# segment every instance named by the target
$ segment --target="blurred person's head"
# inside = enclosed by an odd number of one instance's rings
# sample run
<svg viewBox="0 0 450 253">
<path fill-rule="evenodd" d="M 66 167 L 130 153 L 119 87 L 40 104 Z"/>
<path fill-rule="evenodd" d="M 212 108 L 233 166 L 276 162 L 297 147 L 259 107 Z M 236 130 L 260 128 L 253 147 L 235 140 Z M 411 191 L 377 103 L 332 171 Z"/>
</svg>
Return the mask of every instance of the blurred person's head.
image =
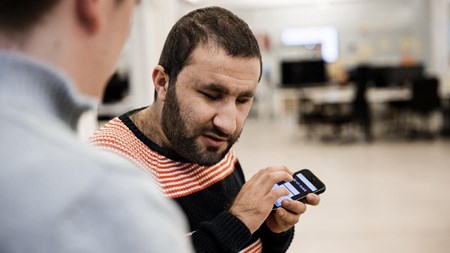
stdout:
<svg viewBox="0 0 450 253">
<path fill-rule="evenodd" d="M 132 12 L 137 0 L 1 0 L 0 5 L 0 49 L 17 51 L 59 68 L 75 81 L 77 88 L 84 94 L 99 98 L 109 77 L 113 72 L 116 62 L 124 43 L 130 27 Z"/>
<path fill-rule="evenodd" d="M 161 126 L 164 138 L 162 145 L 170 148 L 188 160 L 203 165 L 211 165 L 220 161 L 226 154 L 239 137 L 250 109 L 261 74 L 262 60 L 257 40 L 246 23 L 238 17 L 229 11 L 218 7 L 210 7 L 193 11 L 182 17 L 174 26 L 169 33 L 162 52 L 158 66 L 153 70 L 153 78 L 155 86 L 155 104 L 161 115 Z"/>
</svg>

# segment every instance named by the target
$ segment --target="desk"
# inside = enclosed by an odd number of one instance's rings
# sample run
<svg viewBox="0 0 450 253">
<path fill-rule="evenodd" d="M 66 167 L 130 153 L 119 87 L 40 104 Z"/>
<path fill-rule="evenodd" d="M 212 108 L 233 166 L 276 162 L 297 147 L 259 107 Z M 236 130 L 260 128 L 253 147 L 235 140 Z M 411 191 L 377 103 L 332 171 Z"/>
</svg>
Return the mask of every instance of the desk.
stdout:
<svg viewBox="0 0 450 253">
<path fill-rule="evenodd" d="M 348 103 L 352 101 L 354 97 L 355 93 L 355 87 L 351 86 L 341 87 L 335 86 L 330 87 L 319 87 L 303 88 L 300 92 L 301 98 L 307 98 L 314 102 L 318 104 L 331 103 Z M 410 88 L 401 87 L 397 87 L 375 88 L 372 87 L 367 90 L 366 96 L 369 103 L 384 103 L 392 101 L 405 100 L 409 100 L 412 96 Z"/>
<path fill-rule="evenodd" d="M 298 113 L 300 104 L 300 99 L 307 99 L 316 104 L 342 104 L 349 103 L 353 100 L 355 93 L 355 86 L 344 86 L 344 87 L 332 85 L 330 86 L 299 88 L 280 88 L 275 91 L 275 99 L 276 103 L 275 108 L 276 115 L 282 115 L 288 113 Z M 366 94 L 369 103 L 386 103 L 392 101 L 408 100 L 412 97 L 411 89 L 404 87 L 385 87 L 381 88 L 369 87 Z"/>
</svg>

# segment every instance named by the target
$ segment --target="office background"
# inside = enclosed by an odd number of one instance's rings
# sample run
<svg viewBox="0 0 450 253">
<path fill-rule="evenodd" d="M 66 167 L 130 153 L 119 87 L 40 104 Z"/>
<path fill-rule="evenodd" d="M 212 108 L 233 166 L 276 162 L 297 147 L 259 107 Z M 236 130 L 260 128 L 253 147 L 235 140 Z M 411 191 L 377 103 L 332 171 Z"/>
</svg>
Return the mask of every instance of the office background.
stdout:
<svg viewBox="0 0 450 253">
<path fill-rule="evenodd" d="M 174 0 L 168 1 L 144 0 L 137 9 L 131 34 L 118 67 L 129 75 L 131 99 L 128 103 L 133 107 L 145 105 L 152 100 L 151 68 L 157 63 L 164 39 L 173 23 L 182 15 L 194 8 L 211 5 L 219 5 L 230 9 L 247 21 L 257 36 L 267 44 L 263 50 L 265 73 L 271 84 L 276 85 L 280 83 L 279 69 L 278 65 L 280 60 L 299 57 L 312 58 L 318 50 L 302 50 L 298 47 L 283 46 L 281 42 L 282 31 L 288 28 L 315 28 L 327 25 L 336 29 L 338 36 L 338 58 L 330 68 L 350 67 L 363 62 L 378 64 L 398 64 L 407 58 L 424 64 L 428 73 L 436 74 L 441 80 L 443 88 L 450 86 L 449 37 L 448 33 L 449 1 L 445 0 L 322 0 L 312 1 L 306 0 L 256 1 L 252 0 L 242 1 L 230 1 L 210 0 L 198 1 Z"/>
</svg>

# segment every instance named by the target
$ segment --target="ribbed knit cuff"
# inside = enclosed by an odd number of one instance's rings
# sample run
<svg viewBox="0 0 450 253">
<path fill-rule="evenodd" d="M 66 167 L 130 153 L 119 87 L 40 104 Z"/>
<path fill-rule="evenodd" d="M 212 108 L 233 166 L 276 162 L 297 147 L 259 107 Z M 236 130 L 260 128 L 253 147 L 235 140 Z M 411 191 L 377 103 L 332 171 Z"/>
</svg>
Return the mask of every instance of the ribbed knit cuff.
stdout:
<svg viewBox="0 0 450 253">
<path fill-rule="evenodd" d="M 260 227 L 262 240 L 263 240 L 264 244 L 263 252 L 286 252 L 290 245 L 293 239 L 295 230 L 294 227 L 284 232 L 280 233 L 275 233 L 270 230 L 264 222 L 263 225 Z"/>
<path fill-rule="evenodd" d="M 240 250 L 251 238 L 251 234 L 248 228 L 236 217 L 227 211 L 221 213 L 212 220 L 205 226 L 201 226 L 213 233 L 214 234 L 222 249 L 229 249 L 227 250 L 222 250 L 225 252 L 236 252 Z"/>
</svg>

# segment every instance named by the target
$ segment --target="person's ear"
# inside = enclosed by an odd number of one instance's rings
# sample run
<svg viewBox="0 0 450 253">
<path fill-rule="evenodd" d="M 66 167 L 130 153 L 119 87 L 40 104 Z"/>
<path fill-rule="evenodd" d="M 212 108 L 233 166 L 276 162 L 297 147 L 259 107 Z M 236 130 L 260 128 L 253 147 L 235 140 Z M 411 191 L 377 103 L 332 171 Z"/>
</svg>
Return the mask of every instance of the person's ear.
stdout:
<svg viewBox="0 0 450 253">
<path fill-rule="evenodd" d="M 100 25 L 100 10 L 101 4 L 99 0 L 76 0 L 76 14 L 77 20 L 83 29 L 88 33 L 95 33 L 99 29 Z"/>
<path fill-rule="evenodd" d="M 163 67 L 161 65 L 157 65 L 153 70 L 152 77 L 154 85 L 155 90 L 157 93 L 157 98 L 163 101 L 165 100 L 165 96 L 166 96 L 169 84 L 169 78 Z"/>
</svg>

